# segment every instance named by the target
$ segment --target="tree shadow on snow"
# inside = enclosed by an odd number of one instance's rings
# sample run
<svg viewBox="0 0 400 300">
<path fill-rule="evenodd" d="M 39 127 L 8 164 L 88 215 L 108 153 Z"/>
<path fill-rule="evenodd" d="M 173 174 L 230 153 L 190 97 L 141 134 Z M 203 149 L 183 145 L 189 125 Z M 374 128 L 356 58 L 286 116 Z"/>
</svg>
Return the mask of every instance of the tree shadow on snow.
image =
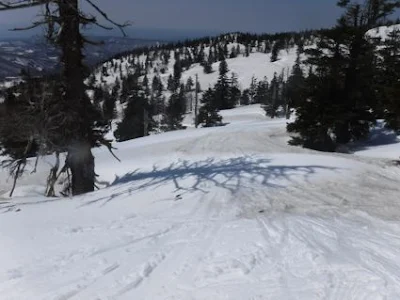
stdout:
<svg viewBox="0 0 400 300">
<path fill-rule="evenodd" d="M 185 160 L 180 160 L 162 168 L 155 165 L 151 171 L 142 171 L 138 170 L 128 173 L 121 177 L 117 177 L 109 187 L 111 194 L 106 196 L 87 201 L 84 206 L 100 202 L 108 203 L 118 197 L 123 196 L 129 197 L 135 192 L 142 190 L 149 189 L 154 190 L 162 186 L 173 185 L 175 190 L 173 192 L 181 195 L 191 192 L 196 192 L 207 193 L 211 190 L 216 187 L 224 189 L 232 193 L 236 193 L 241 189 L 250 189 L 256 185 L 260 185 L 268 187 L 282 188 L 289 182 L 294 182 L 294 178 L 301 178 L 307 182 L 309 178 L 320 170 L 329 170 L 334 171 L 338 168 L 316 165 L 292 166 L 284 165 L 275 165 L 271 164 L 272 160 L 247 156 L 220 160 L 213 158 L 209 158 L 205 160 L 193 162 Z M 281 185 L 282 181 L 286 181 L 284 185 Z"/>
<path fill-rule="evenodd" d="M 384 122 L 379 122 L 370 132 L 368 138 L 364 141 L 356 142 L 349 146 L 352 151 L 358 151 L 367 150 L 373 147 L 389 145 L 396 144 L 400 143 L 400 139 L 394 131 L 386 128 Z"/>
</svg>

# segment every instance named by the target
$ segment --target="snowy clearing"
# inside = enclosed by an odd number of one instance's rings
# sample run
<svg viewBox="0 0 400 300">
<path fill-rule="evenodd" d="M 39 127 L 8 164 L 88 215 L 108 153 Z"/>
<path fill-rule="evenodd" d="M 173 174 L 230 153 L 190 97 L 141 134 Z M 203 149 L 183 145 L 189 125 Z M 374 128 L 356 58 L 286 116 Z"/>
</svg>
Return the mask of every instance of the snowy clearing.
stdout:
<svg viewBox="0 0 400 300">
<path fill-rule="evenodd" d="M 288 51 L 284 50 L 281 51 L 281 55 L 279 60 L 275 62 L 271 62 L 271 54 L 257 53 L 251 53 L 249 57 L 240 57 L 232 59 L 227 59 L 229 73 L 228 78 L 233 72 L 238 76 L 238 80 L 241 89 L 248 88 L 253 77 L 258 80 L 263 80 L 264 76 L 270 81 L 276 72 L 278 76 L 283 71 L 285 75 L 290 72 L 296 60 L 296 48 L 292 48 Z M 185 83 L 189 77 L 194 78 L 198 73 L 199 77 L 199 82 L 202 88 L 206 89 L 216 84 L 218 77 L 218 70 L 219 62 L 213 64 L 213 68 L 214 72 L 210 74 L 204 74 L 202 66 L 196 65 L 183 73 L 182 79 Z"/>
<path fill-rule="evenodd" d="M 286 119 L 268 120 L 258 104 L 223 112 L 224 120 L 230 124 L 224 127 L 207 129 L 192 129 L 151 136 L 119 144 L 117 153 L 123 163 L 116 162 L 104 148 L 95 150 L 98 178 L 108 187 L 91 194 L 71 199 L 59 198 L 51 199 L 40 196 L 49 166 L 46 162 L 41 162 L 37 173 L 21 179 L 14 199 L 0 198 L 0 266 L 0 294 L 2 300 L 131 299 L 233 299 L 366 300 L 400 299 L 400 168 L 386 158 L 373 158 L 360 155 L 328 154 L 287 146 Z M 0 191 L 8 191 L 11 186 L 5 170 L 0 170 Z M 369 151 L 384 151 L 388 146 L 371 143 Z M 398 152 L 400 145 L 394 142 L 388 145 Z"/>
</svg>

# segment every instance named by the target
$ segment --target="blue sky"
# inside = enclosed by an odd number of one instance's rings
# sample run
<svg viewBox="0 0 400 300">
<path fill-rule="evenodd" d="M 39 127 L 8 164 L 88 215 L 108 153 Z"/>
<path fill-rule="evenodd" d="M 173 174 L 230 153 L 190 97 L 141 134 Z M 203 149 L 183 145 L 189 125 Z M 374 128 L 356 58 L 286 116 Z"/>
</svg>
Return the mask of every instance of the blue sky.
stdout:
<svg viewBox="0 0 400 300">
<path fill-rule="evenodd" d="M 239 31 L 262 32 L 274 32 L 326 27 L 333 25 L 341 10 L 336 7 L 337 0 L 95 0 L 95 3 L 104 8 L 110 16 L 119 21 L 130 20 L 134 22 L 133 31 L 137 28 L 175 29 L 191 31 L 195 30 L 203 32 L 222 32 Z M 23 11 L 5 12 L 0 12 L 0 32 L 17 25 L 26 24 L 33 20 L 38 10 L 28 9 Z"/>
</svg>

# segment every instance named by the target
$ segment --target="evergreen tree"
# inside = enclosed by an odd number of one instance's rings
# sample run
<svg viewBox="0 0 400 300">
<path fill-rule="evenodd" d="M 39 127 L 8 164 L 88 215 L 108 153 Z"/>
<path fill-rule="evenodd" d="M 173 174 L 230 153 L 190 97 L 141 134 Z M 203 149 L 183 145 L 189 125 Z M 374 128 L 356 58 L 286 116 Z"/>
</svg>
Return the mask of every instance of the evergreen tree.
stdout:
<svg viewBox="0 0 400 300">
<path fill-rule="evenodd" d="M 197 93 L 201 93 L 202 91 L 201 86 L 199 81 L 196 82 L 198 83 L 194 85 L 196 85 L 195 90 Z"/>
<path fill-rule="evenodd" d="M 272 48 L 271 57 L 271 62 L 276 62 L 278 59 L 279 53 L 282 47 L 282 44 L 280 40 L 279 40 L 275 42 Z"/>
<path fill-rule="evenodd" d="M 168 66 L 171 55 L 170 51 L 168 50 L 164 50 L 166 51 L 163 51 L 161 55 L 163 63 L 166 66 Z"/>
<path fill-rule="evenodd" d="M 194 90 L 194 83 L 192 77 L 189 77 L 186 83 L 185 87 L 185 91 L 187 95 L 188 104 L 189 108 L 189 111 L 192 112 L 193 110 L 193 93 L 192 93 Z"/>
<path fill-rule="evenodd" d="M 118 76 L 115 80 L 115 84 L 113 88 L 114 90 L 114 88 L 118 90 L 121 88 L 121 80 L 122 76 L 121 75 L 118 79 Z"/>
<path fill-rule="evenodd" d="M 255 103 L 255 99 L 257 91 L 257 80 L 253 74 L 250 85 L 249 90 L 250 103 L 253 104 Z"/>
<path fill-rule="evenodd" d="M 137 73 L 133 74 L 129 74 L 127 77 L 123 79 L 122 84 L 120 96 L 120 101 L 122 104 L 126 102 L 129 98 L 132 90 L 137 90 L 138 88 L 138 82 L 137 84 L 139 74 Z"/>
<path fill-rule="evenodd" d="M 236 47 L 232 47 L 231 52 L 229 56 L 230 59 L 236 58 L 238 55 L 237 49 Z"/>
<path fill-rule="evenodd" d="M 192 77 L 189 77 L 187 80 L 185 87 L 185 89 L 188 93 L 189 92 L 193 91 L 194 85 L 194 83 Z"/>
<path fill-rule="evenodd" d="M 377 79 L 377 87 L 379 91 L 380 99 L 383 109 L 383 116 L 385 119 L 387 127 L 392 129 L 399 133 L 400 131 L 400 83 L 400 31 L 396 30 L 390 33 L 385 41 L 383 46 L 380 51 L 379 71 Z"/>
<path fill-rule="evenodd" d="M 242 94 L 241 98 L 240 99 L 240 105 L 249 105 L 251 100 L 250 99 L 250 93 L 249 89 L 245 89 Z"/>
<path fill-rule="evenodd" d="M 239 43 L 236 47 L 236 52 L 235 50 L 237 57 L 240 53 L 241 55 L 241 51 Z"/>
<path fill-rule="evenodd" d="M 110 124 L 111 121 L 116 118 L 116 103 L 117 97 L 116 93 L 111 93 L 106 92 L 105 95 L 104 101 L 102 104 L 102 110 L 104 118 L 105 121 Z"/>
<path fill-rule="evenodd" d="M 144 92 L 146 97 L 148 98 L 150 95 L 150 90 L 148 78 L 146 73 L 142 81 L 142 88 Z"/>
<path fill-rule="evenodd" d="M 159 76 L 154 76 L 152 80 L 151 89 L 154 94 L 157 91 L 161 91 L 162 93 L 163 89 L 163 85 Z"/>
<path fill-rule="evenodd" d="M 204 45 L 201 45 L 201 47 L 196 57 L 195 62 L 198 63 L 202 64 L 204 61 L 205 60 Z"/>
<path fill-rule="evenodd" d="M 249 57 L 250 55 L 250 46 L 249 45 L 245 45 L 245 57 Z"/>
<path fill-rule="evenodd" d="M 239 85 L 237 75 L 236 73 L 232 73 L 231 77 L 229 81 L 229 97 L 228 101 L 231 105 L 236 106 L 240 101 L 241 96 L 241 92 L 239 88 Z"/>
<path fill-rule="evenodd" d="M 167 89 L 172 92 L 174 92 L 176 90 L 175 86 L 175 82 L 173 77 L 171 74 L 168 78 L 167 85 Z"/>
<path fill-rule="evenodd" d="M 105 97 L 106 91 L 102 90 L 104 89 L 98 87 L 94 87 L 93 90 L 93 101 L 96 106 L 100 104 L 99 103 L 103 102 Z"/>
<path fill-rule="evenodd" d="M 255 93 L 254 98 L 254 103 L 261 103 L 265 105 L 268 101 L 269 85 L 268 81 L 266 77 L 264 77 L 264 79 L 258 83 Z"/>
<path fill-rule="evenodd" d="M 219 75 L 217 84 L 215 86 L 215 90 L 214 94 L 215 98 L 215 102 L 218 109 L 230 109 L 234 107 L 235 105 L 236 104 L 232 102 L 232 98 L 230 96 L 230 84 L 227 75 L 228 71 L 228 66 L 226 62 L 226 60 L 222 60 L 219 65 Z"/>
<path fill-rule="evenodd" d="M 294 106 L 298 115 L 296 121 L 288 126 L 288 130 L 299 134 L 292 143 L 319 150 L 332 151 L 339 144 L 345 144 L 353 140 L 364 138 L 368 135 L 370 126 L 374 123 L 379 97 L 376 86 L 377 66 L 376 52 L 378 44 L 376 40 L 370 39 L 366 33 L 370 29 L 378 25 L 399 6 L 400 1 L 368 0 L 361 3 L 342 0 L 338 4 L 346 9 L 345 13 L 339 20 L 335 29 L 322 31 L 320 40 L 317 49 L 308 50 L 309 57 L 308 62 L 313 68 L 314 72 L 306 81 L 304 99 Z"/>
<path fill-rule="evenodd" d="M 149 106 L 147 100 L 143 91 L 135 90 L 129 98 L 127 107 L 124 111 L 124 116 L 121 122 L 117 124 L 117 128 L 114 134 L 118 142 L 122 142 L 128 140 L 138 138 L 147 135 L 146 129 L 145 118 L 146 114 L 149 110 Z"/>
<path fill-rule="evenodd" d="M 276 73 L 276 71 L 272 80 L 269 86 L 268 96 L 265 106 L 264 104 L 264 109 L 266 112 L 267 116 L 274 118 L 277 116 L 277 110 L 279 106 L 280 83 L 280 81 Z"/>
<path fill-rule="evenodd" d="M 330 131 L 334 122 L 334 117 L 329 117 L 333 110 L 326 96 L 326 92 L 329 92 L 329 83 L 325 81 L 325 87 L 321 86 L 320 78 L 312 72 L 305 80 L 306 93 L 307 97 L 303 100 L 302 104 L 296 105 L 296 121 L 289 124 L 287 128 L 289 132 L 295 132 L 299 134 L 290 141 L 290 144 L 295 145 L 301 145 L 307 148 L 323 151 L 333 152 L 335 149 L 335 144 Z"/>
<path fill-rule="evenodd" d="M 123 83 L 123 93 L 121 93 L 120 100 L 121 103 L 127 103 L 122 121 L 117 124 L 117 128 L 114 135 L 119 142 L 145 136 L 154 128 L 154 121 L 152 118 L 155 113 L 154 103 L 148 101 L 149 97 L 147 94 L 149 87 L 148 86 L 143 86 L 143 81 L 146 81 L 145 76 L 140 87 L 139 82 L 139 73 L 130 74 Z M 107 105 L 112 105 L 112 102 Z"/>
<path fill-rule="evenodd" d="M 219 46 L 217 47 L 217 51 L 218 61 L 220 61 L 224 60 L 228 57 L 225 55 L 225 51 L 223 47 Z"/>
<path fill-rule="evenodd" d="M 223 54 L 225 59 L 228 58 L 229 52 L 228 47 L 228 43 L 224 43 L 223 50 Z"/>
<path fill-rule="evenodd" d="M 173 91 L 177 89 L 179 87 L 182 74 L 183 69 L 182 68 L 182 64 L 178 54 L 176 54 L 176 60 L 173 69 Z"/>
<path fill-rule="evenodd" d="M 165 98 L 163 95 L 163 87 L 161 81 L 160 83 L 155 90 L 154 89 L 152 93 L 151 106 L 153 109 L 153 110 L 152 114 L 156 116 L 159 115 L 163 114 L 165 111 Z"/>
<path fill-rule="evenodd" d="M 213 73 L 212 64 L 211 60 L 209 58 L 208 60 L 203 62 L 203 70 L 205 74 L 209 74 Z"/>
<path fill-rule="evenodd" d="M 299 52 L 296 59 L 296 62 L 292 69 L 291 74 L 288 80 L 287 87 L 287 91 L 288 103 L 289 109 L 293 107 L 295 107 L 304 101 L 304 97 L 305 79 L 303 71 L 301 67 L 300 54 Z"/>
<path fill-rule="evenodd" d="M 215 94 L 214 96 L 215 91 L 214 91 L 210 88 L 205 92 L 204 93 L 201 101 L 202 105 L 199 111 L 197 122 L 197 124 L 199 124 L 203 126 L 204 127 L 208 127 L 221 126 L 222 124 L 222 117 L 218 114 L 219 110 L 215 104 Z"/>
<path fill-rule="evenodd" d="M 264 43 L 264 47 L 263 52 L 266 54 L 270 53 L 272 48 L 269 41 L 265 40 Z"/>
<path fill-rule="evenodd" d="M 102 69 L 102 76 L 104 77 L 108 77 L 109 75 L 107 66 L 103 66 Z"/>
<path fill-rule="evenodd" d="M 165 131 L 170 131 L 177 130 L 186 128 L 182 124 L 183 119 L 186 112 L 186 103 L 187 101 L 185 96 L 185 92 L 183 84 L 178 90 L 174 91 L 170 97 L 163 116 L 162 123 L 162 129 Z"/>
</svg>

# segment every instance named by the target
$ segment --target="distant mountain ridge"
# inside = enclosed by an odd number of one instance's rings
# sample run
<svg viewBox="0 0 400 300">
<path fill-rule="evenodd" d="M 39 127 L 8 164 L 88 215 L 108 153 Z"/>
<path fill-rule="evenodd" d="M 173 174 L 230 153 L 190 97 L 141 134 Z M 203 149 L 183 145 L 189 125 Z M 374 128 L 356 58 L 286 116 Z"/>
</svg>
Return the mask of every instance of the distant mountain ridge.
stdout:
<svg viewBox="0 0 400 300">
<path fill-rule="evenodd" d="M 58 69 L 59 65 L 59 51 L 55 46 L 45 42 L 44 40 L 37 38 L 29 39 L 27 38 L 13 39 L 8 38 L 0 41 L 0 80 L 18 75 L 22 69 L 29 69 L 31 73 L 36 74 L 48 73 Z M 118 53 L 132 50 L 139 47 L 154 45 L 159 42 L 155 40 L 137 39 L 133 38 L 115 37 L 91 37 L 88 39 L 98 42 L 103 42 L 101 46 L 91 45 L 87 45 L 85 49 L 86 63 L 91 66 L 106 60 Z"/>
</svg>

